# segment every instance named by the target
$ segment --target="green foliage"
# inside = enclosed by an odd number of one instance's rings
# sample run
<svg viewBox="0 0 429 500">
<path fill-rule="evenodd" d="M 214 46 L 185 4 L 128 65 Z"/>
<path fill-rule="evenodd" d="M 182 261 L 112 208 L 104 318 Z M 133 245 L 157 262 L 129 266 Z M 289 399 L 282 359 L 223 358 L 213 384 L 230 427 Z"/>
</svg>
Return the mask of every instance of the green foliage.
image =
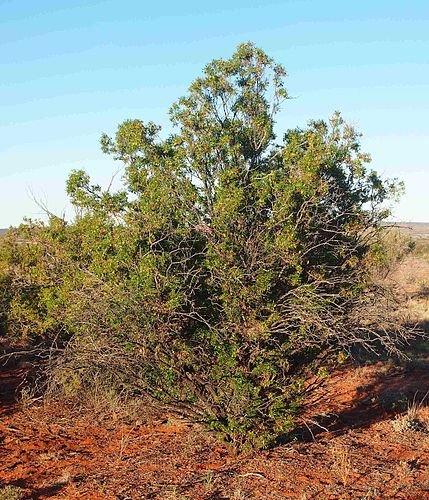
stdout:
<svg viewBox="0 0 429 500">
<path fill-rule="evenodd" d="M 101 374 L 114 386 L 151 397 L 202 422 L 238 447 L 267 446 L 292 430 L 311 376 L 326 375 L 331 359 L 369 338 L 361 324 L 361 312 L 369 299 L 368 254 L 379 231 L 379 222 L 388 215 L 382 203 L 396 193 L 395 183 L 385 182 L 367 167 L 370 158 L 360 150 L 359 134 L 336 113 L 329 122 L 313 121 L 304 129 L 289 130 L 278 144 L 274 132 L 275 116 L 287 94 L 284 87 L 285 70 L 251 43 L 241 45 L 229 60 L 214 60 L 170 111 L 177 132 L 164 140 L 157 125 L 129 119 L 119 126 L 115 137 L 101 136 L 102 150 L 123 165 L 123 188 L 115 192 L 92 183 L 85 171 L 72 171 L 66 189 L 79 214 L 71 223 L 54 217 L 47 224 L 27 222 L 2 243 L 0 286 L 7 291 L 7 335 L 31 337 L 57 348 L 50 374 L 69 391 L 79 389 Z M 380 339 L 391 349 L 396 343 L 389 337 Z"/>
</svg>

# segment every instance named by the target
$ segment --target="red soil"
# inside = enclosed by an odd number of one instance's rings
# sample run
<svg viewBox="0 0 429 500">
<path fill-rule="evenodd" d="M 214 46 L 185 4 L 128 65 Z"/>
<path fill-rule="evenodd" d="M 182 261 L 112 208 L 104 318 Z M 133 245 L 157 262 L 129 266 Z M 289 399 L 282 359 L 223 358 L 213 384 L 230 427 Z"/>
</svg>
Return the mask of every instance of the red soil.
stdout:
<svg viewBox="0 0 429 500">
<path fill-rule="evenodd" d="M 271 450 L 237 456 L 225 446 L 220 445 L 197 427 L 180 420 L 168 421 L 166 417 L 152 415 L 150 424 L 115 415 L 101 417 L 93 412 L 78 410 L 76 406 L 54 403 L 27 406 L 13 400 L 14 390 L 23 374 L 20 370 L 3 371 L 0 378 L 2 399 L 0 414 L 0 486 L 12 485 L 21 488 L 22 498 L 155 499 L 266 499 L 289 498 L 309 499 L 382 498 L 429 499 L 429 434 L 424 431 L 397 431 L 392 423 L 396 412 L 405 410 L 401 405 L 416 394 L 422 396 L 429 388 L 429 361 L 422 360 L 413 368 L 400 368 L 381 363 L 359 368 L 347 368 L 336 374 L 327 386 L 328 398 L 317 407 L 318 418 L 306 417 L 301 440 L 283 445 Z"/>
</svg>

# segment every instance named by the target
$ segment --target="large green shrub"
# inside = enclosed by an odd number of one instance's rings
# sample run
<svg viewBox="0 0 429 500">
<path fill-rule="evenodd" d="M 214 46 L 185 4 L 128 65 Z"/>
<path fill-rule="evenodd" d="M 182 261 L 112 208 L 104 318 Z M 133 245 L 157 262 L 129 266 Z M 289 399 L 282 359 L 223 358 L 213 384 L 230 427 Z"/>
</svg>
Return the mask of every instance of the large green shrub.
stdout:
<svg viewBox="0 0 429 500">
<path fill-rule="evenodd" d="M 228 60 L 214 60 L 170 111 L 176 133 L 164 139 L 158 126 L 131 119 L 119 125 L 115 138 L 102 137 L 102 149 L 123 165 L 123 188 L 115 193 L 92 184 L 84 171 L 73 171 L 66 188 L 78 214 L 71 223 L 52 216 L 48 224 L 28 222 L 9 236 L 3 251 L 9 289 L 14 290 L 8 301 L 8 333 L 36 338 L 55 350 L 49 367 L 52 380 L 76 390 L 100 376 L 115 387 L 153 398 L 202 422 L 238 446 L 267 445 L 292 428 L 310 377 L 321 372 L 335 355 L 355 344 L 396 349 L 402 332 L 390 330 L 373 314 L 378 295 L 369 273 L 370 248 L 378 234 L 380 221 L 389 215 L 383 204 L 396 190 L 395 184 L 383 182 L 367 165 L 370 158 L 360 150 L 359 135 L 336 114 L 328 122 L 312 121 L 306 129 L 289 130 L 280 141 L 274 135 L 274 119 L 287 95 L 284 85 L 285 70 L 251 44 L 245 44 Z"/>
</svg>

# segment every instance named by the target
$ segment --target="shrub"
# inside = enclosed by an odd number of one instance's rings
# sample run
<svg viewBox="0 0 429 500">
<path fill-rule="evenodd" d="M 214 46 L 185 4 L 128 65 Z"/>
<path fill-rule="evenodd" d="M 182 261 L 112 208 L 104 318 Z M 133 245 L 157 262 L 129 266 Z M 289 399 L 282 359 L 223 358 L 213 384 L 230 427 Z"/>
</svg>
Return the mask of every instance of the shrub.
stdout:
<svg viewBox="0 0 429 500">
<path fill-rule="evenodd" d="M 359 134 L 336 113 L 328 122 L 313 121 L 304 129 L 289 130 L 278 144 L 274 132 L 274 119 L 287 95 L 284 85 L 285 70 L 251 43 L 241 45 L 229 60 L 214 60 L 170 111 L 176 133 L 163 139 L 158 125 L 130 119 L 120 125 L 114 138 L 102 135 L 102 150 L 123 165 L 123 187 L 114 193 L 92 183 L 85 171 L 72 171 L 66 189 L 78 212 L 71 223 L 52 216 L 48 224 L 28 221 L 2 245 L 12 294 L 8 303 L 8 334 L 35 338 L 50 347 L 50 383 L 76 392 L 100 377 L 121 390 L 143 395 L 179 411 L 215 430 L 238 447 L 270 445 L 279 435 L 292 431 L 310 377 L 326 371 L 337 354 L 356 344 L 397 350 L 404 337 L 400 326 L 393 327 L 373 311 L 381 292 L 370 279 L 371 251 L 380 231 L 380 222 L 389 215 L 383 203 L 397 192 L 395 182 L 385 182 L 367 166 L 370 157 L 360 151 Z"/>
<path fill-rule="evenodd" d="M 398 228 L 390 226 L 385 226 L 384 231 L 380 233 L 380 236 L 378 242 L 373 244 L 371 251 L 371 255 L 374 266 L 374 272 L 382 279 L 390 274 L 390 272 L 396 268 L 399 262 L 403 261 L 404 258 L 414 252 L 416 248 L 416 241 L 407 235 L 402 233 Z"/>
</svg>

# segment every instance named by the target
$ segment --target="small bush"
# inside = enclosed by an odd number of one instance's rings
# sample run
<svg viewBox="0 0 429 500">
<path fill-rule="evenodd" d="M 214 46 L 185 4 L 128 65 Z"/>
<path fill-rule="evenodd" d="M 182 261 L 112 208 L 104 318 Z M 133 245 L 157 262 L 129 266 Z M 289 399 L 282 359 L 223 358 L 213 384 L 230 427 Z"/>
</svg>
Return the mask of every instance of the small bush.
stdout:
<svg viewBox="0 0 429 500">
<path fill-rule="evenodd" d="M 360 150 L 359 134 L 336 113 L 329 121 L 311 121 L 307 128 L 290 130 L 277 142 L 274 131 L 274 119 L 287 95 L 284 69 L 252 44 L 243 44 L 229 60 L 213 60 L 170 111 L 176 133 L 164 139 L 158 126 L 135 119 L 120 124 L 114 138 L 102 135 L 102 150 L 123 165 L 123 187 L 115 192 L 92 183 L 86 171 L 72 171 L 66 189 L 78 213 L 71 223 L 53 216 L 47 223 L 28 221 L 2 241 L 2 287 L 7 296 L 3 322 L 9 337 L 26 337 L 49 349 L 47 370 L 50 389 L 73 394 L 102 379 L 120 394 L 140 394 L 204 424 L 238 447 L 271 445 L 278 436 L 291 431 L 309 385 L 305 381 L 319 373 L 327 373 L 339 354 L 356 345 L 397 352 L 407 335 L 396 320 L 389 322 L 380 307 L 384 291 L 371 279 L 375 244 L 380 242 L 381 223 L 389 214 L 383 203 L 397 193 L 396 183 L 383 181 L 368 165 L 369 156 Z"/>
<path fill-rule="evenodd" d="M 379 240 L 373 246 L 370 253 L 374 263 L 374 269 L 380 277 L 385 277 L 393 270 L 397 267 L 398 263 L 402 261 L 406 256 L 412 253 L 416 250 L 416 241 L 409 236 L 403 233 L 398 229 L 394 227 L 386 226 L 383 232 L 381 232 Z"/>
</svg>

